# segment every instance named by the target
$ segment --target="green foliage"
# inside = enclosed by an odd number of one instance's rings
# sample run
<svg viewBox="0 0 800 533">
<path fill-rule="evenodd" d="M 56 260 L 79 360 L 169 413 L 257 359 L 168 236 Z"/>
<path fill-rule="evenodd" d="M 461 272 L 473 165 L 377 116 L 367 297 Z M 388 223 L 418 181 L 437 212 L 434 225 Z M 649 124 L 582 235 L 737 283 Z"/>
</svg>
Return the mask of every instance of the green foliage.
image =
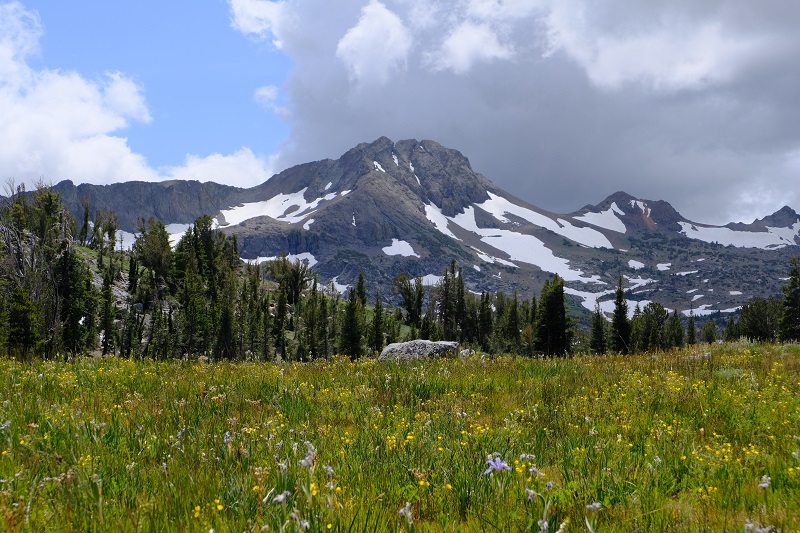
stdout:
<svg viewBox="0 0 800 533">
<path fill-rule="evenodd" d="M 571 350 L 572 332 L 566 313 L 564 294 L 564 280 L 556 274 L 553 278 L 545 281 L 539 300 L 539 307 L 537 311 L 536 338 L 536 347 L 538 351 L 546 355 L 556 355 L 561 356 L 567 354 Z"/>
<path fill-rule="evenodd" d="M 628 318 L 628 306 L 624 296 L 623 282 L 621 274 L 618 279 L 618 285 L 615 294 L 615 304 L 612 318 L 610 336 L 610 346 L 611 350 L 617 353 L 625 354 L 629 353 L 631 346 L 631 324 Z"/>
<path fill-rule="evenodd" d="M 549 530 L 627 531 L 743 531 L 747 522 L 783 532 L 800 530 L 800 465 L 797 461 L 800 391 L 795 370 L 800 364 L 798 347 L 738 343 L 644 356 L 533 359 L 468 357 L 399 364 L 338 357 L 307 363 L 200 362 L 78 358 L 71 362 L 35 361 L 26 365 L 0 359 L 0 478 L 6 480 L 0 493 L 0 521 L 5 529 L 25 531 L 401 531 L 541 531 L 545 519 Z"/>
<path fill-rule="evenodd" d="M 783 342 L 796 341 L 800 341 L 800 257 L 792 257 L 790 261 L 789 279 L 783 290 L 784 296 L 782 302 L 782 311 L 779 326 L 779 334 L 780 338 Z"/>
<path fill-rule="evenodd" d="M 595 354 L 605 354 L 607 349 L 606 334 L 606 320 L 598 304 L 592 316 L 591 329 L 590 350 Z"/>
<path fill-rule="evenodd" d="M 752 340 L 759 341 L 773 341 L 777 339 L 778 335 L 778 328 L 781 315 L 781 301 L 774 299 L 769 299 L 756 297 L 747 302 L 742 309 L 739 322 L 740 334 Z"/>
<path fill-rule="evenodd" d="M 716 324 L 712 320 L 708 320 L 704 322 L 700 329 L 700 338 L 701 342 L 707 343 L 711 343 L 716 342 L 717 338 Z"/>
</svg>

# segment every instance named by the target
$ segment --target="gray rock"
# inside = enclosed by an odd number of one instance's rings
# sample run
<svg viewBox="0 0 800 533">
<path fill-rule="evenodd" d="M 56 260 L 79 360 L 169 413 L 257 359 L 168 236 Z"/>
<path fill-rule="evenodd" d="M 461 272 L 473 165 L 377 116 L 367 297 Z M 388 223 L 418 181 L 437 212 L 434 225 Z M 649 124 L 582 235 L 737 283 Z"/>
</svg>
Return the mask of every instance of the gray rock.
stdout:
<svg viewBox="0 0 800 533">
<path fill-rule="evenodd" d="M 450 357 L 458 355 L 459 344 L 454 341 L 441 341 L 437 342 L 426 340 L 415 340 L 407 342 L 389 344 L 385 347 L 378 358 L 378 360 L 413 360 L 422 358 L 439 357 Z"/>
</svg>

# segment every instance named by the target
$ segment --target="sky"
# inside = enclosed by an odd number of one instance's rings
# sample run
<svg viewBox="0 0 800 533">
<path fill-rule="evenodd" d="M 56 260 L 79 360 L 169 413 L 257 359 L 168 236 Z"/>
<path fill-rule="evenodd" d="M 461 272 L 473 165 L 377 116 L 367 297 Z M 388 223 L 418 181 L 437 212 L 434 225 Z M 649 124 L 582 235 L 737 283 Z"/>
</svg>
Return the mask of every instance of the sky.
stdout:
<svg viewBox="0 0 800 533">
<path fill-rule="evenodd" d="M 800 3 L 779 0 L 681 0 L 650 2 L 635 0 L 223 0 L 114 0 L 53 0 L 0 2 L 0 183 L 55 183 L 63 179 L 100 184 L 131 180 L 196 179 L 249 187 L 292 165 L 340 155 L 356 145 L 384 135 L 392 139 L 432 139 L 469 157 L 473 168 L 509 192 L 537 206 L 559 213 L 571 212 L 621 190 L 640 198 L 668 201 L 692 221 L 720 224 L 763 217 L 786 205 L 800 209 Z"/>
</svg>

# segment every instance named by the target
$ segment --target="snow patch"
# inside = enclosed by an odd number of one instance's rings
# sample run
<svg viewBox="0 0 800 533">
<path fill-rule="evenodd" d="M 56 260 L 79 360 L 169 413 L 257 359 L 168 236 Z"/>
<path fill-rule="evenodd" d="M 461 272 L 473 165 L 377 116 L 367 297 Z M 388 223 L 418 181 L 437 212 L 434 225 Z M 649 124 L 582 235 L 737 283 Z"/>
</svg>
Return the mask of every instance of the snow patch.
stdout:
<svg viewBox="0 0 800 533">
<path fill-rule="evenodd" d="M 296 223 L 303 220 L 313 213 L 321 202 L 332 200 L 337 194 L 331 193 L 310 202 L 305 201 L 304 194 L 307 188 L 303 188 L 302 190 L 288 194 L 281 193 L 266 201 L 247 203 L 220 211 L 228 226 L 234 226 L 253 218 L 264 216 L 289 223 Z"/>
<path fill-rule="evenodd" d="M 487 254 L 478 249 L 474 247 L 471 247 L 482 261 L 492 264 L 496 263 L 507 266 L 517 268 L 519 267 L 516 264 Z"/>
<path fill-rule="evenodd" d="M 562 219 L 555 221 L 546 216 L 524 207 L 519 206 L 498 195 L 488 192 L 490 199 L 480 204 L 476 204 L 477 207 L 491 214 L 500 222 L 509 223 L 510 221 L 505 215 L 513 215 L 529 222 L 534 225 L 554 232 L 575 242 L 591 248 L 604 248 L 613 249 L 613 246 L 606 236 L 594 229 L 586 227 L 577 227 Z"/>
<path fill-rule="evenodd" d="M 741 291 L 737 291 L 733 290 L 735 291 L 729 291 L 729 295 L 734 296 L 739 296 L 743 294 Z"/>
<path fill-rule="evenodd" d="M 345 190 L 341 192 L 340 191 L 340 196 L 345 196 L 351 192 L 353 191 L 351 190 Z"/>
<path fill-rule="evenodd" d="M 165 226 L 166 231 L 169 235 L 170 246 L 174 248 L 189 228 L 193 226 L 193 224 L 183 224 L 173 223 Z"/>
<path fill-rule="evenodd" d="M 623 277 L 628 280 L 632 285 L 628 290 L 634 290 L 644 286 L 652 283 L 656 283 L 658 281 L 653 279 L 638 277 L 634 278 L 627 276 Z"/>
<path fill-rule="evenodd" d="M 774 249 L 782 248 L 789 245 L 797 245 L 796 239 L 800 234 L 800 220 L 789 228 L 779 228 L 767 227 L 765 232 L 751 231 L 738 231 L 723 227 L 710 226 L 702 226 L 686 222 L 679 222 L 681 229 L 680 233 L 690 238 L 710 243 L 716 243 L 723 246 L 731 246 L 745 248 Z"/>
<path fill-rule="evenodd" d="M 386 255 L 393 256 L 399 255 L 405 257 L 411 257 L 411 256 L 419 258 L 420 256 L 414 251 L 412 245 L 406 241 L 393 238 L 390 246 L 383 247 L 382 250 Z"/>
<path fill-rule="evenodd" d="M 641 262 L 634 260 L 629 260 L 628 265 L 631 269 L 637 270 L 641 269 L 645 267 L 645 264 Z"/>
<path fill-rule="evenodd" d="M 329 190 L 332 185 L 332 182 L 328 182 L 324 189 L 325 190 Z"/>
<path fill-rule="evenodd" d="M 425 205 L 425 210 L 426 218 L 433 223 L 437 230 L 447 236 L 460 241 L 448 228 L 448 219 L 442 214 L 441 209 L 434 204 Z"/>
<path fill-rule="evenodd" d="M 646 218 L 649 218 L 650 214 L 650 210 L 646 203 L 636 200 L 632 200 L 631 199 L 630 204 L 632 208 L 638 206 L 641 211 Z"/>
<path fill-rule="evenodd" d="M 479 228 L 476 221 L 474 207 L 467 207 L 464 212 L 451 218 L 444 217 L 439 209 L 433 206 L 434 210 L 446 220 L 450 221 L 463 228 L 480 236 L 483 242 L 506 253 L 512 261 L 519 261 L 534 265 L 547 272 L 557 273 L 567 281 L 580 281 L 592 283 L 605 284 L 597 275 L 590 277 L 584 277 L 582 271 L 570 268 L 568 260 L 558 257 L 538 239 L 530 235 L 522 234 L 507 230 L 488 228 Z"/>
<path fill-rule="evenodd" d="M 473 267 L 476 271 L 480 272 L 481 270 L 481 268 L 477 265 L 473 265 Z"/>
<path fill-rule="evenodd" d="M 661 263 L 657 264 L 657 269 L 660 271 L 666 271 L 670 270 L 672 264 L 670 263 Z"/>
<path fill-rule="evenodd" d="M 415 172 L 415 168 L 411 162 L 409 160 L 409 167 L 411 172 L 413 173 Z"/>
<path fill-rule="evenodd" d="M 680 276 L 685 276 L 697 273 L 700 272 L 697 270 L 692 270 L 694 271 L 690 271 L 678 272 L 673 275 Z"/>
<path fill-rule="evenodd" d="M 398 167 L 399 167 L 399 163 L 398 158 L 393 152 L 392 156 L 393 160 Z"/>
<path fill-rule="evenodd" d="M 120 246 L 121 246 L 123 250 L 131 250 L 136 240 L 136 235 L 132 233 L 121 230 L 117 230 L 115 249 L 119 250 Z"/>
<path fill-rule="evenodd" d="M 440 282 L 443 276 L 438 276 L 433 274 L 429 274 L 422 277 L 422 284 L 425 286 L 434 286 Z"/>
<path fill-rule="evenodd" d="M 338 276 L 332 278 L 331 282 L 333 285 L 336 291 L 343 295 L 346 293 L 350 286 L 351 285 L 342 284 L 338 283 L 338 279 L 337 281 Z"/>
<path fill-rule="evenodd" d="M 421 182 L 419 178 L 415 173 L 414 176 L 415 177 L 417 182 L 419 183 L 417 184 L 421 186 Z"/>
<path fill-rule="evenodd" d="M 286 256 L 287 260 L 292 263 L 299 261 L 307 264 L 309 268 L 315 266 L 318 262 L 314 256 L 308 252 L 298 254 L 290 254 Z M 248 263 L 257 265 L 265 262 L 278 260 L 281 256 L 273 256 L 271 257 L 258 257 L 254 259 L 242 259 Z"/>
<path fill-rule="evenodd" d="M 691 294 L 698 291 L 698 289 L 696 288 L 694 289 L 693 289 L 686 291 L 687 294 Z"/>
<path fill-rule="evenodd" d="M 352 225 L 353 227 L 357 227 L 356 222 L 355 215 L 353 212 L 352 219 Z"/>
<path fill-rule="evenodd" d="M 616 216 L 618 214 L 622 215 L 625 213 L 619 209 L 616 203 L 612 203 L 609 209 L 598 213 L 590 212 L 574 218 L 598 227 L 622 233 L 626 233 L 627 229 L 623 221 Z"/>
<path fill-rule="evenodd" d="M 704 295 L 700 294 L 694 295 L 692 302 L 696 301 L 704 297 Z"/>
<path fill-rule="evenodd" d="M 315 219 L 311 218 L 313 219 L 309 219 L 305 224 L 304 222 L 303 228 L 308 231 L 310 228 L 311 224 L 315 222 Z"/>
<path fill-rule="evenodd" d="M 373 161 L 375 168 L 375 169 L 380 171 L 384 173 L 387 173 L 377 161 Z"/>
</svg>

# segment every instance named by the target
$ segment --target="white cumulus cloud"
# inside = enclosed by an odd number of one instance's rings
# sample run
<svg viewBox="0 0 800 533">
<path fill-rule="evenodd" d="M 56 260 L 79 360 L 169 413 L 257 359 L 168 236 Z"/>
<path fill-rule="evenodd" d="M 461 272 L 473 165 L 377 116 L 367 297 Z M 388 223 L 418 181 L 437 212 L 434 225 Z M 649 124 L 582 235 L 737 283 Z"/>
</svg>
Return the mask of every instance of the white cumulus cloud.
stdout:
<svg viewBox="0 0 800 533">
<path fill-rule="evenodd" d="M 144 89 L 134 80 L 120 72 L 108 72 L 99 80 L 90 80 L 73 71 L 33 69 L 27 61 L 38 51 L 43 29 L 37 14 L 16 2 L 0 5 L 0 180 L 10 180 L 30 187 L 42 180 L 55 183 L 63 179 L 100 184 L 131 180 L 155 181 L 172 178 L 188 178 L 206 181 L 216 179 L 250 185 L 265 181 L 271 174 L 272 162 L 256 156 L 246 147 L 231 155 L 213 154 L 207 157 L 189 156 L 183 166 L 156 169 L 150 166 L 144 156 L 132 150 L 122 132 L 134 122 L 148 124 L 152 119 L 144 94 Z"/>
<path fill-rule="evenodd" d="M 428 63 L 436 70 L 451 70 L 457 74 L 462 74 L 470 70 L 475 63 L 500 59 L 508 59 L 512 57 L 514 51 L 510 46 L 501 44 L 495 32 L 486 24 L 477 24 L 466 20 L 449 34 L 442 44 L 439 50 L 427 56 Z"/>
<path fill-rule="evenodd" d="M 348 30 L 338 43 L 335 54 L 347 67 L 352 78 L 362 84 L 372 83 L 385 84 L 394 73 L 405 69 L 408 54 L 412 46 L 412 37 L 400 18 L 382 3 L 376 0 L 371 0 L 362 10 L 358 22 Z"/>
</svg>

